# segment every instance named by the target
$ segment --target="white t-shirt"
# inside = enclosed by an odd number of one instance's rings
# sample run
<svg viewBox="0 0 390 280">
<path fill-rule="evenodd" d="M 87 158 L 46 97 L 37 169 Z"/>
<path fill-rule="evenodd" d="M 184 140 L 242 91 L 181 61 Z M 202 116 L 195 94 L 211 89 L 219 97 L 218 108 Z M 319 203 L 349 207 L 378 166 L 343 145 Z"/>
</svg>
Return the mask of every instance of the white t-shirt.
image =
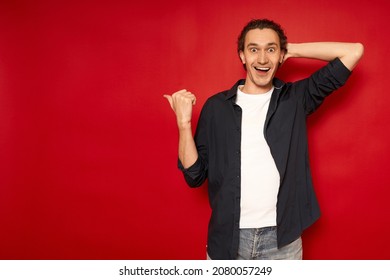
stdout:
<svg viewBox="0 0 390 280">
<path fill-rule="evenodd" d="M 264 137 L 264 125 L 273 89 L 266 93 L 262 94 L 247 94 L 242 92 L 239 87 L 237 91 L 236 104 L 242 108 L 241 164 L 241 205 L 240 228 L 258 228 L 272 226 L 276 226 L 276 205 L 280 182 L 280 176 L 270 151 L 270 149 Z"/>
</svg>

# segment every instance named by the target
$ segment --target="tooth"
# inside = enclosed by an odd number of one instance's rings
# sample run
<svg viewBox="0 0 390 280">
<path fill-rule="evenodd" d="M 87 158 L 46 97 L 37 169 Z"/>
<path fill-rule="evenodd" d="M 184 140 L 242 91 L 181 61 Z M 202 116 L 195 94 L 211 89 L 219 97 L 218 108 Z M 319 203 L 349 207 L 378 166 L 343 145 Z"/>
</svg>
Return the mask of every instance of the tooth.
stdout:
<svg viewBox="0 0 390 280">
<path fill-rule="evenodd" d="M 253 67 L 257 70 L 263 71 L 267 71 L 271 69 L 268 67 Z"/>
</svg>

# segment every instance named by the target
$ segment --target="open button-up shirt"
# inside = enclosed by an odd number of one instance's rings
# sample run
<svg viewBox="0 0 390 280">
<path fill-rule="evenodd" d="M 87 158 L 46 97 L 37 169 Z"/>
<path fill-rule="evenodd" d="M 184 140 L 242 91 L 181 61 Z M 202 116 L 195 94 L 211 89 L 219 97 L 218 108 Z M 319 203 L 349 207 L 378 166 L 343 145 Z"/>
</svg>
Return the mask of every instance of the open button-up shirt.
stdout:
<svg viewBox="0 0 390 280">
<path fill-rule="evenodd" d="M 298 238 L 304 230 L 316 221 L 320 215 L 319 207 L 314 191 L 310 172 L 307 140 L 306 117 L 317 109 L 326 97 L 345 83 L 351 73 L 339 59 L 335 59 L 306 79 L 291 83 L 285 83 L 275 77 L 273 83 L 275 88 L 272 94 L 263 132 L 280 175 L 280 184 L 277 203 L 277 232 L 278 248 L 286 245 Z M 239 234 L 241 174 L 240 154 L 241 140 L 241 124 L 242 110 L 235 102 L 238 86 L 244 84 L 245 80 L 240 80 L 229 90 L 216 94 L 208 99 L 202 109 L 195 134 L 195 142 L 199 156 L 197 160 L 191 167 L 184 169 L 179 159 L 178 166 L 182 171 L 189 186 L 198 188 L 208 177 L 208 193 L 212 212 L 208 230 L 208 253 L 211 259 L 236 259 L 239 242 Z"/>
</svg>

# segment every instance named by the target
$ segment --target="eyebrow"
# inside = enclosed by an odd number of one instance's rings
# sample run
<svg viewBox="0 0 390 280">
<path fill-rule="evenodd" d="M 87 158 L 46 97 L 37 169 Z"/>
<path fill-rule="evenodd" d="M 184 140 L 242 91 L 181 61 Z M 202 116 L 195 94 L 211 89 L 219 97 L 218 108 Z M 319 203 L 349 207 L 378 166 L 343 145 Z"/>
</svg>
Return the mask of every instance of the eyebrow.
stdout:
<svg viewBox="0 0 390 280">
<path fill-rule="evenodd" d="M 272 46 L 280 46 L 275 42 L 271 42 L 266 44 L 267 47 Z M 260 45 L 256 43 L 250 43 L 246 46 L 249 47 L 257 47 Z"/>
</svg>

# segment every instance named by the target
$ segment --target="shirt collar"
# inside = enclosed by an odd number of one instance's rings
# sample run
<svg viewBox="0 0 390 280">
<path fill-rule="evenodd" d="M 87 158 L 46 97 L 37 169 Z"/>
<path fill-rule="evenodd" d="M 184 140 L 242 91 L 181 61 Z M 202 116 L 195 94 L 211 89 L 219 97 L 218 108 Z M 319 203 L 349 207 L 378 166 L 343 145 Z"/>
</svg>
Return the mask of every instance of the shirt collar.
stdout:
<svg viewBox="0 0 390 280">
<path fill-rule="evenodd" d="M 228 100 L 236 96 L 238 86 L 243 85 L 244 85 L 245 81 L 245 79 L 240 79 L 242 80 L 237 81 L 231 89 L 227 91 L 226 95 L 225 96 L 225 100 Z M 276 90 L 280 90 L 285 84 L 283 81 L 277 78 L 274 78 L 273 80 L 273 84 L 275 88 L 274 91 Z"/>
</svg>

